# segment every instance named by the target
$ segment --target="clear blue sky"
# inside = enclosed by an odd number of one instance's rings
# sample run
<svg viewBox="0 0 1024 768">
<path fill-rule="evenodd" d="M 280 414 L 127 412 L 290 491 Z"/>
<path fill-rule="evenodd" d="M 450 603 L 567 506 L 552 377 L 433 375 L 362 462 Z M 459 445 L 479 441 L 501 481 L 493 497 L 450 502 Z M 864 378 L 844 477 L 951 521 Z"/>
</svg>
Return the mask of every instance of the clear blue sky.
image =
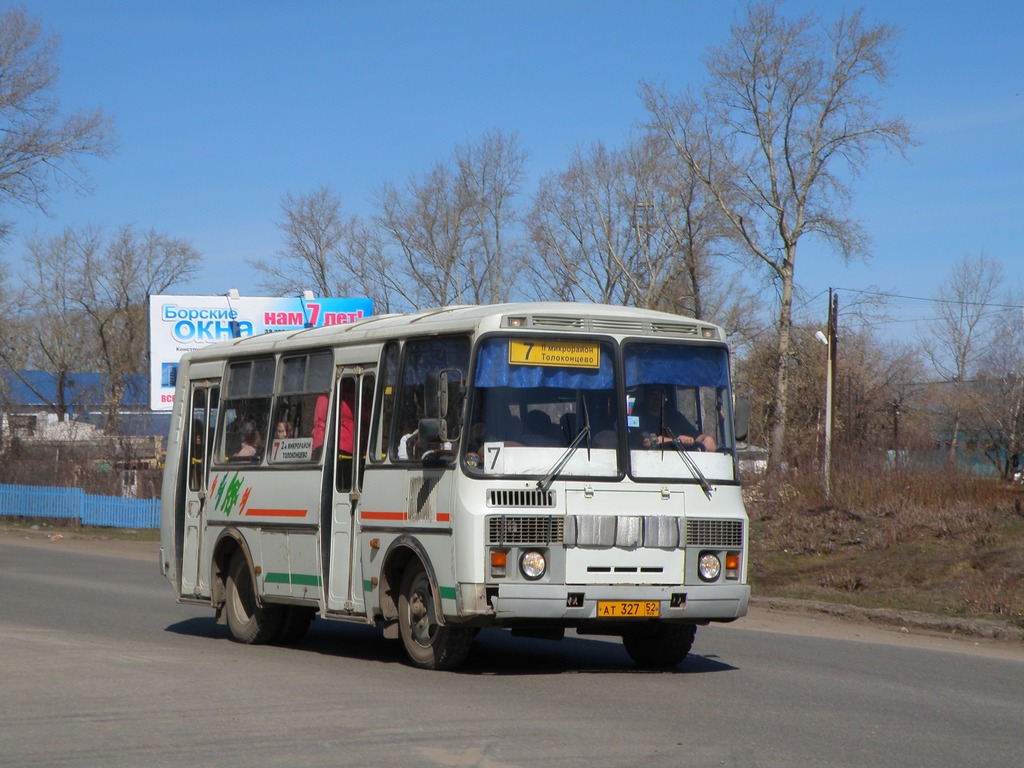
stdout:
<svg viewBox="0 0 1024 768">
<path fill-rule="evenodd" d="M 201 276 L 182 292 L 255 294 L 257 279 L 246 267 L 246 258 L 271 256 L 281 245 L 278 221 L 282 196 L 326 185 L 339 194 L 346 211 L 369 214 L 373 189 L 384 181 L 402 182 L 447 157 L 455 146 L 494 128 L 516 133 L 530 154 L 530 181 L 565 167 L 573 146 L 598 140 L 619 147 L 645 115 L 637 93 L 640 80 L 658 80 L 677 90 L 701 82 L 703 52 L 723 39 L 739 5 L 731 2 L 591 0 L 376 2 L 242 2 L 107 0 L 30 0 L 25 7 L 61 38 L 59 96 L 67 109 L 102 107 L 116 119 L 121 147 L 112 159 L 88 163 L 96 192 L 86 198 L 63 193 L 53 201 L 52 216 L 12 209 L 1 212 L 17 224 L 3 256 L 16 264 L 26 235 L 94 224 L 112 228 L 128 223 L 189 239 L 206 258 Z M 840 10 L 864 7 L 870 19 L 902 27 L 896 81 L 884 94 L 885 110 L 909 120 L 920 143 L 906 159 L 878 155 L 858 184 L 853 213 L 865 223 L 874 241 L 870 259 L 847 266 L 809 241 L 799 251 L 797 269 L 806 317 L 824 317 L 828 286 L 839 288 L 841 309 L 855 299 L 848 289 L 873 289 L 930 298 L 954 261 L 982 251 L 1005 265 L 1009 288 L 1020 292 L 1024 234 L 1024 4 L 1014 0 L 868 0 L 864 3 L 794 0 L 781 7 L 790 16 L 812 10 L 831 20 Z M 900 301 L 893 308 L 906 327 L 931 312 L 928 303 Z"/>
</svg>

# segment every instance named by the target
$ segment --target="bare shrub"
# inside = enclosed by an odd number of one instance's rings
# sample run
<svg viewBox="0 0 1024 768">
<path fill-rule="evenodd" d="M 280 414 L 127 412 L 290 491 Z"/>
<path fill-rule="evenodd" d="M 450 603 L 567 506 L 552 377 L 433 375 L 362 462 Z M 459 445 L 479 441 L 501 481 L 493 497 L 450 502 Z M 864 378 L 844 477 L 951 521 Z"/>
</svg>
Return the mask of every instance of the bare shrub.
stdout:
<svg viewBox="0 0 1024 768">
<path fill-rule="evenodd" d="M 820 586 L 828 590 L 846 592 L 855 592 L 864 590 L 867 585 L 867 581 L 865 577 L 861 575 L 853 573 L 850 569 L 845 568 L 834 571 L 830 570 L 825 572 L 822 576 L 820 582 Z"/>
<path fill-rule="evenodd" d="M 1005 616 L 1024 623 L 1024 581 L 1019 574 L 980 574 L 970 578 L 965 578 L 959 583 L 957 593 L 963 608 L 972 613 L 991 614 Z"/>
</svg>

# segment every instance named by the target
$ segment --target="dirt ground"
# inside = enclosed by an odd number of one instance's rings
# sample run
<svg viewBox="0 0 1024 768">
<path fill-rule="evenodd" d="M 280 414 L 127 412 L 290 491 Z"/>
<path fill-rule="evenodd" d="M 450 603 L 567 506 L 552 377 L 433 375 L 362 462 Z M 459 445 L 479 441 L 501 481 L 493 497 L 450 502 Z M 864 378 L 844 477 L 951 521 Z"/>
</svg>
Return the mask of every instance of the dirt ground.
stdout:
<svg viewBox="0 0 1024 768">
<path fill-rule="evenodd" d="M 898 645 L 1024 661 L 1024 630 L 1009 624 L 909 613 L 860 609 L 845 605 L 759 597 L 751 599 L 748 615 L 727 626 L 738 631 L 755 631 Z M 63 527 L 35 526 L 0 522 L 0 541 L 31 547 L 57 547 L 73 552 L 150 561 L 158 569 L 159 544 L 156 532 L 120 530 L 107 532 Z"/>
</svg>

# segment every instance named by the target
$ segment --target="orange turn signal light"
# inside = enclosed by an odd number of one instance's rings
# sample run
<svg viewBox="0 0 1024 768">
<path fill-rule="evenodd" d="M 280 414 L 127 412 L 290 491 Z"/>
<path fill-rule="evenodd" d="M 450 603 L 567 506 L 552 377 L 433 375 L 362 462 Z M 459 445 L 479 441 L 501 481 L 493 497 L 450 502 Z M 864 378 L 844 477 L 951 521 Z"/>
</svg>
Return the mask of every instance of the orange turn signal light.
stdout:
<svg viewBox="0 0 1024 768">
<path fill-rule="evenodd" d="M 490 550 L 490 573 L 492 578 L 500 578 L 506 576 L 507 554 L 507 550 Z"/>
</svg>

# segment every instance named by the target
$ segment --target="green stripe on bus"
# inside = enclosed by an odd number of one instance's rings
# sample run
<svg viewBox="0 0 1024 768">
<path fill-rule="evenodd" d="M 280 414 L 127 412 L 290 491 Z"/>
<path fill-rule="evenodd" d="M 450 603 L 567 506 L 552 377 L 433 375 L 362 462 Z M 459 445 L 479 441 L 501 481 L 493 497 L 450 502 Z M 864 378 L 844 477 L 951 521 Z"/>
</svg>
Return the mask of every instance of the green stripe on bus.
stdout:
<svg viewBox="0 0 1024 768">
<path fill-rule="evenodd" d="M 267 572 L 264 578 L 265 583 L 282 584 L 288 584 L 318 587 L 322 586 L 320 577 L 314 574 L 291 574 L 279 572 Z"/>
<path fill-rule="evenodd" d="M 457 596 L 457 591 L 455 587 L 440 587 L 439 590 L 441 598 L 444 599 L 455 600 Z M 364 591 L 369 592 L 373 591 L 374 586 L 371 580 L 364 580 L 363 585 Z"/>
</svg>

